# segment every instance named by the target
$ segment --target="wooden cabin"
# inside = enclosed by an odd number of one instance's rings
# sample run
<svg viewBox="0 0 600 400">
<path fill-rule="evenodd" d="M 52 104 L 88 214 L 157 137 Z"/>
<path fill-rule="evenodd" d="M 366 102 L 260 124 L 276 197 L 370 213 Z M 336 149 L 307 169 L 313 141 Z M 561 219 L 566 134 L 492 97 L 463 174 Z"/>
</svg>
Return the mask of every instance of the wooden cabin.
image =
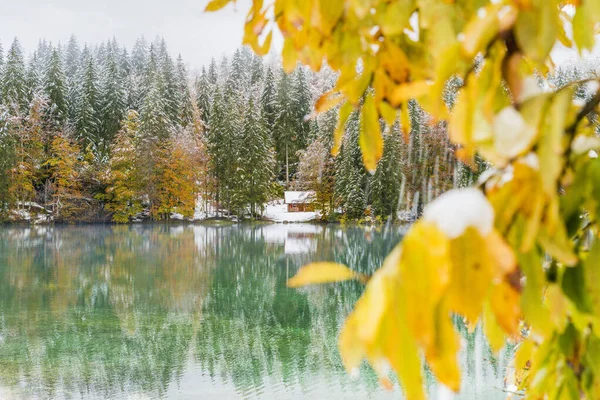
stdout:
<svg viewBox="0 0 600 400">
<path fill-rule="evenodd" d="M 284 191 L 284 197 L 285 203 L 287 206 L 287 212 L 314 212 L 314 204 L 313 204 L 316 195 L 314 191 Z"/>
</svg>

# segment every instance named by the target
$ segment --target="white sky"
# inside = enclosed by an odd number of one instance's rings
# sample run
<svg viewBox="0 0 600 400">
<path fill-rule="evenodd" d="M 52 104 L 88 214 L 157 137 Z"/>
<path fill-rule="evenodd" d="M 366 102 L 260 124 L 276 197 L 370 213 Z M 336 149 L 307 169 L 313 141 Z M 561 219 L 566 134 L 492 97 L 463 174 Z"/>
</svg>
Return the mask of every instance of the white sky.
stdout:
<svg viewBox="0 0 600 400">
<path fill-rule="evenodd" d="M 158 35 L 164 37 L 173 57 L 180 53 L 191 68 L 198 68 L 209 63 L 212 56 L 218 58 L 223 54 L 232 54 L 242 41 L 244 18 L 250 4 L 250 0 L 239 0 L 235 10 L 230 4 L 226 9 L 213 13 L 202 12 L 209 0 L 17 0 L 13 1 L 3 0 L 0 15 L 0 38 L 5 52 L 17 35 L 27 55 L 34 50 L 40 38 L 45 38 L 55 43 L 66 43 L 72 34 L 76 35 L 80 43 L 96 44 L 115 36 L 121 45 L 126 45 L 129 50 L 137 38 L 143 35 L 151 41 Z"/>
</svg>

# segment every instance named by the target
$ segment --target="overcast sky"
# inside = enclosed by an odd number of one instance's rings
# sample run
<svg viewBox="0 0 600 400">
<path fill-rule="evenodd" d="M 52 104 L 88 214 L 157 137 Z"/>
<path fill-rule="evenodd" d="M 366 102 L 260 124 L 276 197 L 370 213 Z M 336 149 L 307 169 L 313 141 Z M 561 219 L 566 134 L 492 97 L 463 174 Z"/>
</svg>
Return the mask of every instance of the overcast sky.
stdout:
<svg viewBox="0 0 600 400">
<path fill-rule="evenodd" d="M 198 68 L 210 62 L 211 56 L 219 57 L 223 54 L 231 54 L 241 44 L 245 14 L 249 7 L 250 0 L 239 0 L 235 10 L 231 5 L 224 10 L 214 13 L 202 13 L 209 0 L 20 0 L 10 1 L 3 1 L 2 10 L 0 14 L 0 39 L 5 50 L 9 47 L 14 37 L 17 36 L 27 54 L 33 51 L 39 39 L 43 37 L 55 43 L 66 43 L 72 34 L 76 35 L 81 44 L 85 42 L 95 44 L 113 37 L 130 49 L 135 40 L 143 34 L 149 40 L 159 35 L 164 37 L 173 56 L 181 53 L 185 61 L 193 68 Z"/>
<path fill-rule="evenodd" d="M 119 42 L 130 48 L 137 38 L 143 35 L 150 40 L 157 36 L 163 36 L 167 42 L 171 55 L 176 56 L 180 53 L 192 69 L 208 64 L 212 57 L 219 57 L 223 54 L 230 54 L 241 45 L 245 15 L 251 0 L 239 0 L 235 10 L 231 4 L 225 9 L 215 13 L 204 13 L 203 9 L 209 0 L 0 0 L 4 3 L 0 15 L 0 39 L 6 51 L 14 37 L 18 37 L 27 54 L 31 53 L 41 37 L 56 43 L 66 43 L 71 35 L 75 34 L 81 43 L 96 44 L 114 36 Z M 577 56 L 576 52 L 560 50 L 553 52 L 555 60 L 560 64 Z M 281 37 L 277 35 L 274 40 L 274 46 L 280 48 Z M 600 42 L 592 54 L 597 57 L 600 53 Z"/>
</svg>

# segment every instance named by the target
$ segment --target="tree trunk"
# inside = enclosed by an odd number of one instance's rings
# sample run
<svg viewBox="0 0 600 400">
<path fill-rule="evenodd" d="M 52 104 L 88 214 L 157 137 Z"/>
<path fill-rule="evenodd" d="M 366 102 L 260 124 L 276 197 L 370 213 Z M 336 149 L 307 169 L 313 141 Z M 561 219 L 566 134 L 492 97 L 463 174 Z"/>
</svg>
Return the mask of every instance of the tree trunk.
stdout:
<svg viewBox="0 0 600 400">
<path fill-rule="evenodd" d="M 289 164 L 288 149 L 288 145 L 286 142 L 286 188 L 289 189 Z"/>
</svg>

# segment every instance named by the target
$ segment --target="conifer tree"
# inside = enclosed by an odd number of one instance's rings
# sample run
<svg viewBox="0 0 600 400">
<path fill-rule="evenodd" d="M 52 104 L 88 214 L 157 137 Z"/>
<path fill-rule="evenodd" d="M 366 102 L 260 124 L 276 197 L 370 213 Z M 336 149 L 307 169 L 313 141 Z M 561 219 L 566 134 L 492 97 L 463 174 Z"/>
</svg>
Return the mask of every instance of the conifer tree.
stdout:
<svg viewBox="0 0 600 400">
<path fill-rule="evenodd" d="M 249 208 L 251 218 L 256 218 L 269 197 L 270 182 L 273 176 L 273 157 L 271 143 L 263 118 L 256 103 L 250 98 L 246 111 L 240 145 L 237 156 L 237 167 L 235 178 L 234 202 L 237 206 L 238 213 L 242 213 Z"/>
<path fill-rule="evenodd" d="M 207 75 L 208 82 L 212 85 L 216 85 L 218 80 L 218 76 L 216 60 L 212 57 L 209 67 Z"/>
<path fill-rule="evenodd" d="M 108 144 L 112 143 L 114 137 L 119 130 L 121 121 L 125 113 L 126 107 L 126 94 L 122 74 L 119 67 L 117 56 L 118 49 L 114 49 L 112 45 L 108 51 L 102 75 L 102 88 L 100 94 L 101 124 L 101 135 L 104 142 Z"/>
<path fill-rule="evenodd" d="M 271 68 L 269 67 L 267 70 L 264 80 L 264 84 L 263 89 L 261 96 L 261 112 L 263 116 L 268 127 L 273 127 L 275 123 L 277 117 L 276 102 L 276 95 L 275 78 Z"/>
<path fill-rule="evenodd" d="M 211 96 L 211 86 L 209 82 L 207 72 L 206 74 L 205 69 L 203 66 L 201 75 L 197 79 L 195 84 L 196 94 L 196 104 L 200 113 L 200 117 L 204 124 L 208 124 L 210 118 Z"/>
<path fill-rule="evenodd" d="M 81 70 L 82 74 L 80 78 L 79 89 L 76 112 L 76 132 L 78 140 L 83 144 L 83 148 L 91 147 L 95 154 L 103 154 L 107 144 L 102 139 L 101 135 L 100 96 L 96 66 L 93 57 L 90 55 L 85 61 L 85 63 Z"/>
<path fill-rule="evenodd" d="M 43 69 L 39 57 L 36 52 L 34 52 L 28 64 L 26 75 L 26 95 L 28 103 L 30 104 L 34 97 L 42 93 L 44 89 L 43 80 L 43 75 L 42 77 Z"/>
<path fill-rule="evenodd" d="M 48 115 L 53 124 L 58 127 L 64 123 L 68 114 L 67 105 L 65 79 L 62 63 L 61 56 L 58 50 L 54 49 L 51 53 L 44 79 L 44 92 L 48 99 Z"/>
<path fill-rule="evenodd" d="M 384 135 L 384 146 L 383 155 L 378 164 L 375 172 L 371 180 L 370 192 L 374 215 L 382 218 L 389 217 L 393 220 L 396 220 L 401 183 L 399 159 L 400 133 L 397 123 L 393 130 Z"/>
<path fill-rule="evenodd" d="M 311 112 L 311 96 L 308 84 L 304 67 L 300 66 L 294 71 L 292 78 L 292 112 L 295 124 L 296 145 L 296 149 L 299 150 L 306 148 L 310 129 L 310 123 L 306 118 Z"/>
<path fill-rule="evenodd" d="M 3 69 L 1 80 L 2 99 L 3 103 L 7 105 L 12 112 L 26 109 L 27 103 L 25 67 L 22 50 L 19 41 L 15 38 L 7 54 L 6 62 Z"/>
<path fill-rule="evenodd" d="M 358 112 L 353 112 L 347 122 L 345 131 L 345 135 L 341 151 L 338 157 L 336 168 L 336 174 L 335 191 L 339 204 L 346 213 L 352 218 L 357 215 L 361 216 L 365 206 L 365 202 L 364 198 L 365 194 L 363 188 L 365 184 L 367 173 L 362 162 L 362 155 L 358 141 L 360 129 L 360 120 Z M 355 186 L 359 186 L 361 191 L 355 190 Z M 349 207 L 353 207 L 354 211 L 349 211 Z M 357 200 L 363 198 L 362 202 Z"/>
<path fill-rule="evenodd" d="M 178 113 L 178 120 L 181 126 L 184 128 L 193 123 L 193 110 L 192 97 L 189 86 L 189 76 L 181 55 L 179 55 L 177 61 L 176 81 L 177 87 L 176 93 Z"/>
<path fill-rule="evenodd" d="M 282 72 L 279 82 L 275 102 L 277 109 L 277 114 L 274 126 L 274 136 L 277 153 L 277 158 L 279 165 L 279 175 L 284 177 L 283 178 L 289 188 L 289 183 L 295 171 L 295 156 L 297 149 L 296 144 L 297 136 L 295 130 L 298 124 L 295 119 L 295 113 L 291 112 L 293 108 L 292 92 L 293 88 L 291 80 L 289 76 Z"/>
</svg>

